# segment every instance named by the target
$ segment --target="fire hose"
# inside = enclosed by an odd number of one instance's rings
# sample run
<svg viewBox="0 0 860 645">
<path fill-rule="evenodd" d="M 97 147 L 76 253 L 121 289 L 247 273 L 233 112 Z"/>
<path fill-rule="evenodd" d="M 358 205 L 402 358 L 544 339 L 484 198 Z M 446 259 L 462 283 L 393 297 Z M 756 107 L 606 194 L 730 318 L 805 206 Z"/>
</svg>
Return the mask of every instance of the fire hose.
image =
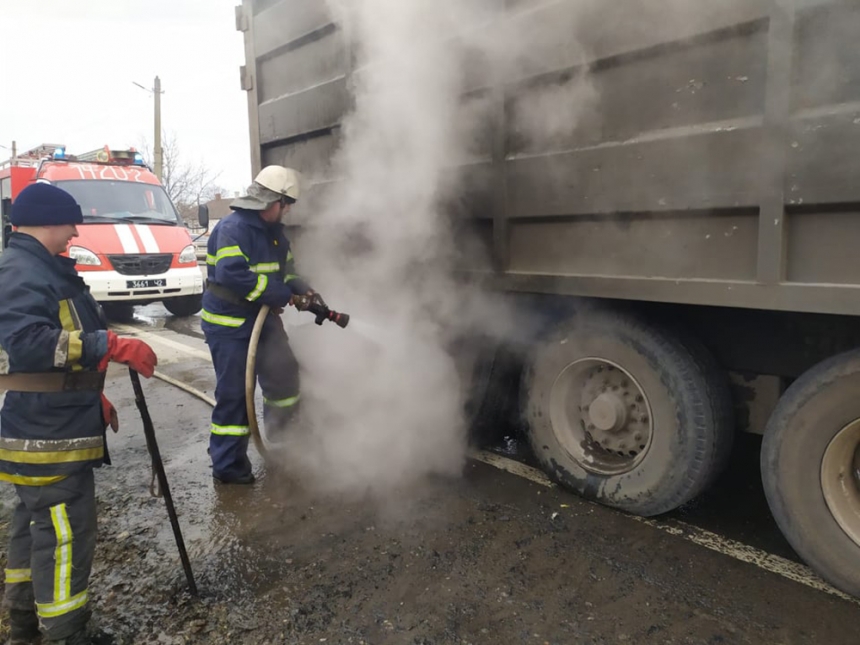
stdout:
<svg viewBox="0 0 860 645">
<path fill-rule="evenodd" d="M 269 305 L 263 305 L 258 314 L 252 331 L 246 363 L 245 382 L 245 391 L 246 405 L 250 431 L 254 443 L 259 453 L 266 461 L 269 457 L 268 451 L 261 435 L 257 421 L 255 400 L 256 378 L 256 359 L 259 341 L 266 318 L 270 313 Z"/>
<path fill-rule="evenodd" d="M 256 380 L 256 360 L 260 337 L 267 317 L 271 312 L 269 305 L 263 305 L 257 315 L 250 340 L 245 373 L 245 394 L 250 433 L 260 455 L 267 461 L 269 454 L 257 422 L 255 398 Z M 308 311 L 316 315 L 315 323 L 320 326 L 326 321 L 333 322 L 342 328 L 346 328 L 350 319 L 349 315 L 331 310 L 317 293 L 312 292 L 303 296 L 294 296 L 292 303 L 299 311 Z"/>
</svg>

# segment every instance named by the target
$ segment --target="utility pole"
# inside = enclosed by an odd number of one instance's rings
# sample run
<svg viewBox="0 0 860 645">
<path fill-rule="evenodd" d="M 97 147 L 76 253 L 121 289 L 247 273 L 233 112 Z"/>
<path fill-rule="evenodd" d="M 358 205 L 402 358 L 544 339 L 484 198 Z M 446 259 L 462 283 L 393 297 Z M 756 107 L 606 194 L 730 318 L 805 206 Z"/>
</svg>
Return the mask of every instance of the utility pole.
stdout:
<svg viewBox="0 0 860 645">
<path fill-rule="evenodd" d="M 162 180 L 163 153 L 162 144 L 161 111 L 161 85 L 160 78 L 156 76 L 154 82 L 154 127 L 155 131 L 154 136 L 154 172 L 160 183 Z"/>
<path fill-rule="evenodd" d="M 162 181 L 163 156 L 162 141 L 161 114 L 161 83 L 160 79 L 157 75 L 154 80 L 154 85 L 151 90 L 138 83 L 133 81 L 134 85 L 154 94 L 154 146 L 153 153 L 154 173 L 159 181 Z"/>
</svg>

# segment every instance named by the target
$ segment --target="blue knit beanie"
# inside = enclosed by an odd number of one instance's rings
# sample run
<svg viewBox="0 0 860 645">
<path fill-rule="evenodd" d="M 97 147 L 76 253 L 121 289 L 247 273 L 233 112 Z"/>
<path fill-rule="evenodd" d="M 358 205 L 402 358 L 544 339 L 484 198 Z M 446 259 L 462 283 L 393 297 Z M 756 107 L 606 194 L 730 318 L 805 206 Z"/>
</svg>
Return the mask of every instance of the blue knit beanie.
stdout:
<svg viewBox="0 0 860 645">
<path fill-rule="evenodd" d="M 83 220 L 82 210 L 73 197 L 67 192 L 55 186 L 46 183 L 38 182 L 27 187 L 19 193 L 12 205 L 10 219 L 13 226 L 47 226 L 77 224 L 81 224 Z"/>
</svg>

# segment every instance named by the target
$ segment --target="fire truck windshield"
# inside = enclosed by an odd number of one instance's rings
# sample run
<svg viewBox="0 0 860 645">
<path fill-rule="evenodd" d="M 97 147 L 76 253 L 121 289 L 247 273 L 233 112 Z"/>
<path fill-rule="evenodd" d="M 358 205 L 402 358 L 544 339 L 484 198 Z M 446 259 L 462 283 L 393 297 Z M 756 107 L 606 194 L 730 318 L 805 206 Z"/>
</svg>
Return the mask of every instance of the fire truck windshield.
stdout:
<svg viewBox="0 0 860 645">
<path fill-rule="evenodd" d="M 85 222 L 98 223 L 115 220 L 166 225 L 179 225 L 181 220 L 163 188 L 158 185 L 125 181 L 93 180 L 56 181 L 56 185 L 72 195 L 81 207 Z"/>
</svg>

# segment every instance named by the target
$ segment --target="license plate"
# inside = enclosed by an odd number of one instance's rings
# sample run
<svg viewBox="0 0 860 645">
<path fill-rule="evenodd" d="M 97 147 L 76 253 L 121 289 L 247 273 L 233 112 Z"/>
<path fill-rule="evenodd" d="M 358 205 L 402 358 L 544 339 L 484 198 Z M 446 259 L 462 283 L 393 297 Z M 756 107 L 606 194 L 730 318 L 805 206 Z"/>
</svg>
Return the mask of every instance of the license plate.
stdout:
<svg viewBox="0 0 860 645">
<path fill-rule="evenodd" d="M 126 288 L 131 289 L 140 289 L 166 286 L 166 279 L 149 279 L 147 280 L 130 280 L 126 281 Z"/>
</svg>

